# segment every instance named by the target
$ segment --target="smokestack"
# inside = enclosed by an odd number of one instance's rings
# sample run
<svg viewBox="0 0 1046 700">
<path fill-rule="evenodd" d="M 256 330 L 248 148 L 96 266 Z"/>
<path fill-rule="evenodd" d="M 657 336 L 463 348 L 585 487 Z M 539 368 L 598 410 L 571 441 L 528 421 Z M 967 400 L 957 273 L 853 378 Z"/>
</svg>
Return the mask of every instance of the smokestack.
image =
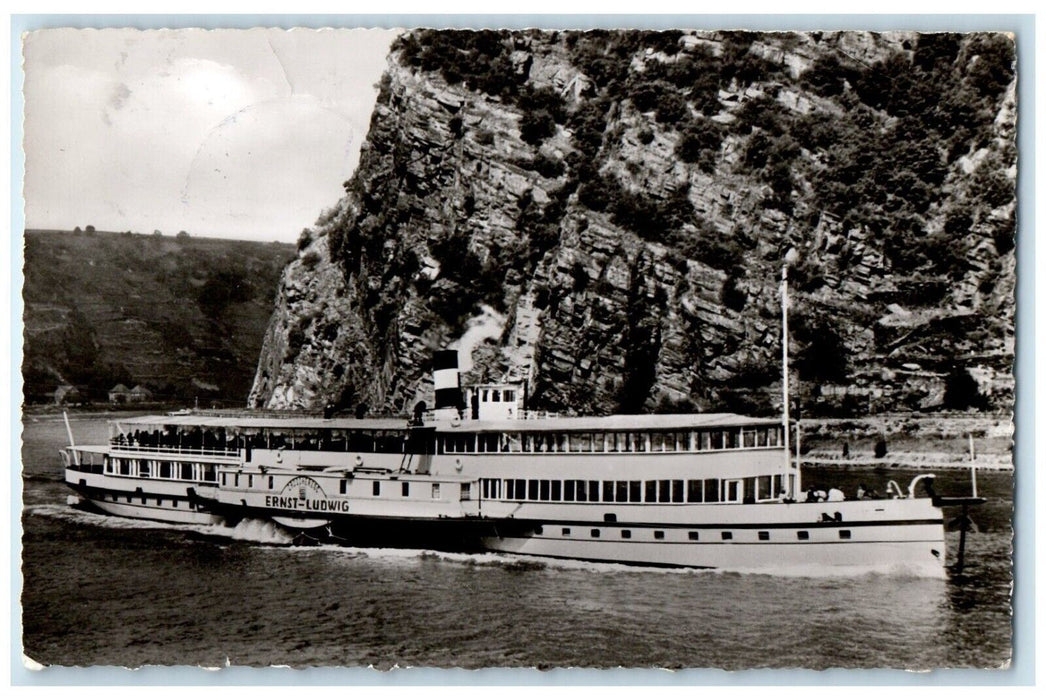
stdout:
<svg viewBox="0 0 1046 700">
<path fill-rule="evenodd" d="M 434 369 L 435 410 L 450 409 L 456 412 L 462 404 L 462 397 L 458 367 L 458 350 L 441 350 L 434 353 L 433 365 Z"/>
</svg>

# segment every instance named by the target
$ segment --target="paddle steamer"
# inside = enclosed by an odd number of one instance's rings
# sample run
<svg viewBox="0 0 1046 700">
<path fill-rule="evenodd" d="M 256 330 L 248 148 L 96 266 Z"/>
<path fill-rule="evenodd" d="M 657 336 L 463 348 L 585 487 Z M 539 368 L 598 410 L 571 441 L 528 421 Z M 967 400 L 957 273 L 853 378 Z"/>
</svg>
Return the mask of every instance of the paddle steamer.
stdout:
<svg viewBox="0 0 1046 700">
<path fill-rule="evenodd" d="M 795 565 L 942 564 L 945 555 L 943 516 L 931 497 L 917 497 L 917 478 L 902 499 L 807 501 L 798 470 L 790 460 L 782 421 L 725 414 L 565 417 L 526 412 L 518 385 L 498 384 L 476 387 L 468 393 L 464 412 L 454 394 L 438 390 L 436 411 L 414 420 L 298 417 L 221 412 L 142 417 L 113 421 L 108 445 L 65 447 L 65 479 L 70 487 L 101 511 L 115 515 L 183 523 L 234 522 L 243 518 L 269 519 L 294 531 L 353 543 L 444 547 L 631 563 L 705 567 L 760 568 Z M 437 386 L 456 380 L 456 352 L 438 353 Z"/>
</svg>

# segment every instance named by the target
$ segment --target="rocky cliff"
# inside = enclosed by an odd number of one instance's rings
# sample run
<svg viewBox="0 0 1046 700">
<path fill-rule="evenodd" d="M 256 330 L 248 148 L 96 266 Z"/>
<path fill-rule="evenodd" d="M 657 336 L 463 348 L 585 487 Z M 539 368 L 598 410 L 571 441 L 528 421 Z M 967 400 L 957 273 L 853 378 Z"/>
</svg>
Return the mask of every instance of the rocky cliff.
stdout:
<svg viewBox="0 0 1046 700">
<path fill-rule="evenodd" d="M 790 261 L 793 365 L 807 409 L 829 413 L 948 407 L 1008 408 L 1012 403 L 1015 176 L 1015 86 L 1013 42 L 1005 36 L 842 33 L 632 32 L 414 32 L 394 44 L 357 171 L 340 199 L 299 241 L 299 256 L 284 271 L 249 402 L 265 408 L 357 407 L 397 413 L 432 395 L 429 372 L 432 349 L 462 345 L 467 380 L 527 379 L 533 406 L 587 414 L 692 408 L 779 411 L 780 267 Z"/>
</svg>

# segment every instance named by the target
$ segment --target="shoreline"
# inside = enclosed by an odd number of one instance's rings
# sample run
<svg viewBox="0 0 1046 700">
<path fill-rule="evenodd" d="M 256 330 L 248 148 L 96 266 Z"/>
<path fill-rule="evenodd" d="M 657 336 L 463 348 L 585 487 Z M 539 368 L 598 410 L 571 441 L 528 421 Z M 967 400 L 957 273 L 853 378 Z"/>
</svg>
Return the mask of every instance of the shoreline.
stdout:
<svg viewBox="0 0 1046 700">
<path fill-rule="evenodd" d="M 870 457 L 831 457 L 823 455 L 803 455 L 800 460 L 800 466 L 832 467 L 840 468 L 859 467 L 881 467 L 885 469 L 907 469 L 916 470 L 927 468 L 958 471 L 973 467 L 980 471 L 989 471 L 996 472 L 1015 471 L 1015 467 L 1011 459 L 1006 455 L 991 455 L 999 459 L 979 459 L 972 461 L 927 459 L 929 454 L 908 453 L 901 455 L 889 456 L 881 458 Z"/>
</svg>

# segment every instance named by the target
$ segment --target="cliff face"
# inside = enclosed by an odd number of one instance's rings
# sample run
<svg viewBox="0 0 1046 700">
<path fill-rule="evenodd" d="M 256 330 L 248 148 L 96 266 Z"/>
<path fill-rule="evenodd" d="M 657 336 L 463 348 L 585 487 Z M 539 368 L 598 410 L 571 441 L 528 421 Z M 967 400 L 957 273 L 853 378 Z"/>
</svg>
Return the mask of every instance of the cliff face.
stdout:
<svg viewBox="0 0 1046 700">
<path fill-rule="evenodd" d="M 972 405 L 1007 407 L 1012 400 L 1015 168 L 1012 44 L 1004 37 L 894 34 L 572 33 L 415 32 L 394 45 L 358 168 L 342 199 L 301 237 L 298 257 L 284 272 L 249 402 L 259 408 L 339 406 L 400 413 L 430 395 L 431 350 L 461 344 L 467 379 L 528 379 L 533 405 L 583 414 L 694 408 L 779 411 L 780 270 L 787 253 L 793 282 L 793 354 L 806 406 L 837 412 Z M 946 95 L 924 93 L 943 81 Z"/>
</svg>

